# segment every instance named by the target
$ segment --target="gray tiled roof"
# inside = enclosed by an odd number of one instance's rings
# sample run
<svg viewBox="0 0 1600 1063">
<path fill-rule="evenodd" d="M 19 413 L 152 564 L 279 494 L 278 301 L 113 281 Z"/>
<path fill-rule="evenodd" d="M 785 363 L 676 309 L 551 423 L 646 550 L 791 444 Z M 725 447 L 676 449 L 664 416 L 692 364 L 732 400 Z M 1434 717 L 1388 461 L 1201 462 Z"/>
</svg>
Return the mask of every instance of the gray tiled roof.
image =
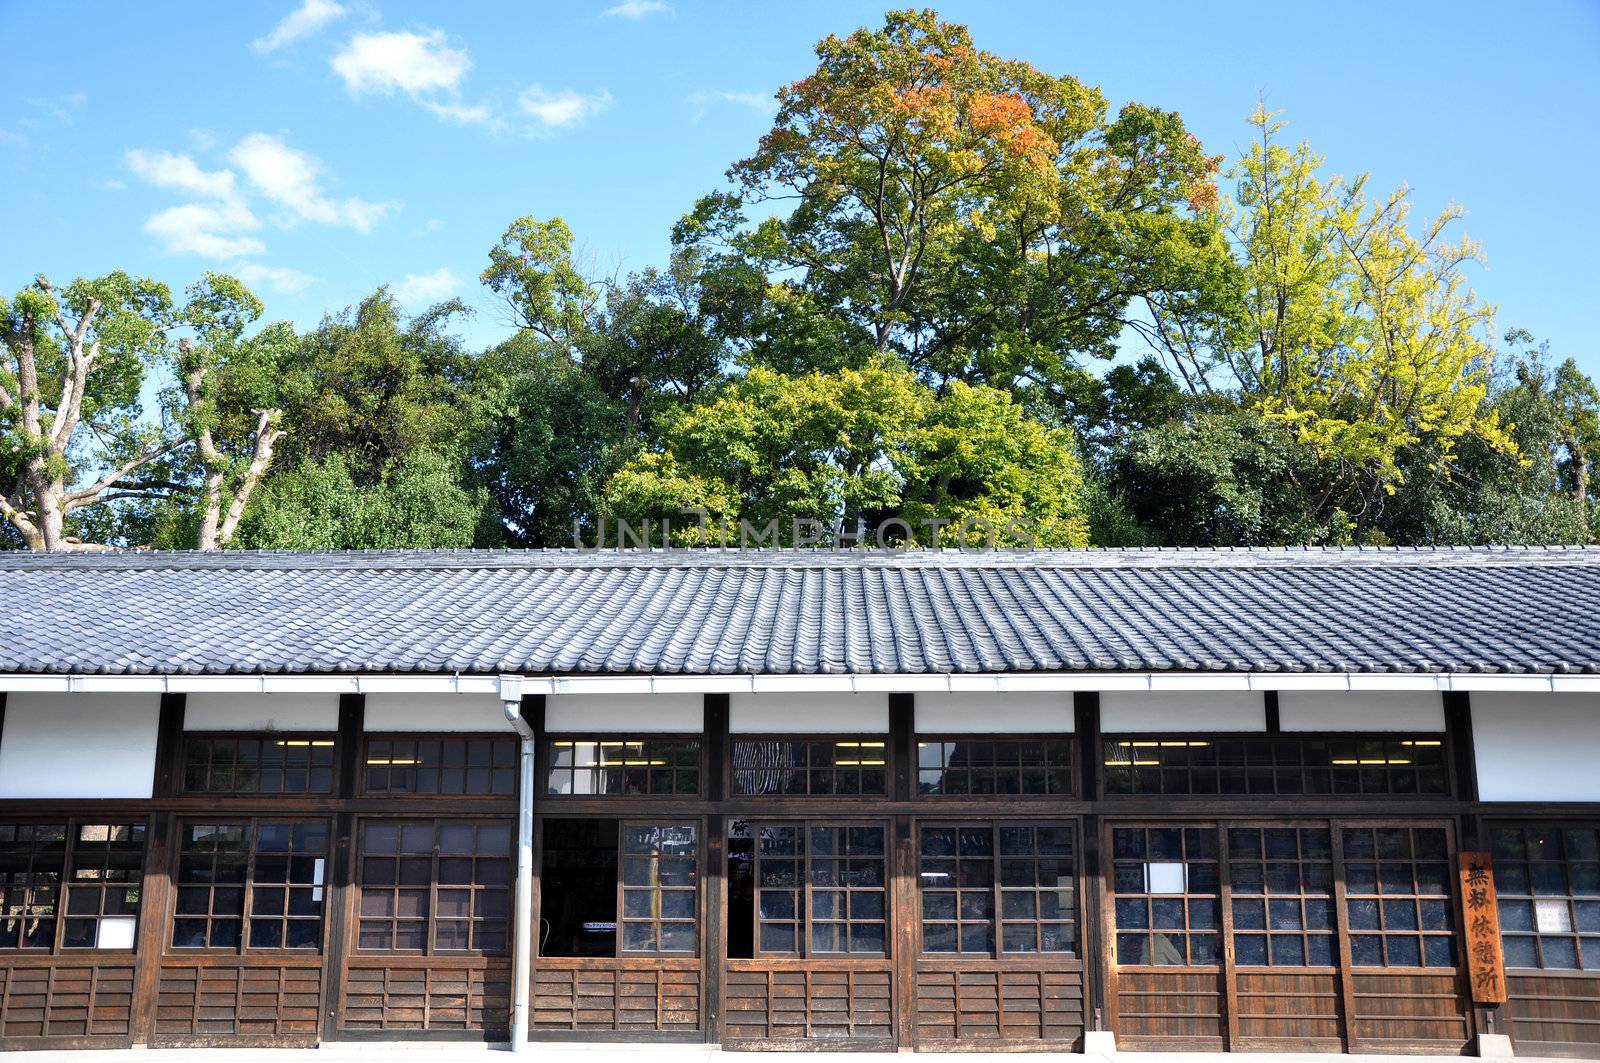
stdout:
<svg viewBox="0 0 1600 1063">
<path fill-rule="evenodd" d="M 568 674 L 929 673 L 1060 671 L 1600 672 L 1600 549 L 1485 548 L 1441 550 L 1191 550 L 998 553 L 446 552 L 0 555 L 0 673 L 479 673 Z"/>
</svg>

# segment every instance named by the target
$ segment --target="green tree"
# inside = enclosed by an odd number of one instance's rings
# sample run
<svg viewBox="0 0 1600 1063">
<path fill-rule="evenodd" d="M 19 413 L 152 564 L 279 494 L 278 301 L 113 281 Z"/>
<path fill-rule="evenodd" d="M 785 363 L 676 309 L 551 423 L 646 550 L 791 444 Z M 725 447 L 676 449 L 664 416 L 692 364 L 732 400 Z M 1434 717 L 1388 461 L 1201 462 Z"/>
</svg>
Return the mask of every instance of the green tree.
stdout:
<svg viewBox="0 0 1600 1063">
<path fill-rule="evenodd" d="M 1212 214 L 1215 165 L 1175 114 L 1132 104 L 1111 119 L 1099 89 L 979 50 L 965 27 L 940 21 L 933 11 L 896 11 L 878 28 L 820 42 L 816 72 L 779 91 L 777 120 L 755 153 L 729 170 L 737 192 L 709 195 L 677 226 L 677 244 L 705 248 L 720 324 L 739 339 L 749 361 L 790 372 L 861 365 L 873 353 L 892 353 L 934 386 L 953 380 L 1040 391 L 1043 399 L 1061 403 L 1063 379 L 1084 355 L 1110 357 L 1132 301 L 1151 291 L 1190 284 L 1190 277 L 1169 263 L 1225 254 Z M 788 214 L 754 221 L 746 211 L 791 204 Z M 795 331 L 807 337 L 801 348 L 786 339 Z"/>
<path fill-rule="evenodd" d="M 727 385 L 714 399 L 676 412 L 665 424 L 661 449 L 637 455 L 611 478 L 604 491 L 612 514 L 633 521 L 671 519 L 684 526 L 683 509 L 704 510 L 711 525 L 737 537 L 739 520 L 761 529 L 774 522 L 786 542 L 796 520 L 813 522 L 815 527 L 875 530 L 893 518 L 907 522 L 921 541 L 957 542 L 962 520 L 982 518 L 999 530 L 1014 520 L 1034 522 L 1032 534 L 1039 544 L 1082 545 L 1087 534 L 1079 497 L 1083 483 L 1071 433 L 1032 421 L 1005 393 L 955 383 L 942 397 L 892 361 L 875 360 L 863 368 L 785 376 L 759 366 Z M 694 542 L 699 532 L 682 531 L 680 541 Z M 972 526 L 968 538 L 982 537 L 981 525 Z"/>
<path fill-rule="evenodd" d="M 89 509 L 178 497 L 197 491 L 193 481 L 174 478 L 177 451 L 192 447 L 205 474 L 198 489 L 208 516 L 199 545 L 211 548 L 270 460 L 274 434 L 271 396 L 263 398 L 254 431 L 241 427 L 223 379 L 235 374 L 230 362 L 214 352 L 236 348 L 243 329 L 263 312 L 260 302 L 239 280 L 209 273 L 177 304 L 166 285 L 118 271 L 96 279 L 80 279 L 60 290 L 42 276 L 10 300 L 0 299 L 0 339 L 6 359 L 0 363 L 0 455 L 0 513 L 27 547 L 38 550 L 70 549 L 87 545 L 79 528 L 106 529 L 116 522 Z M 161 369 L 173 369 L 184 382 L 183 390 L 169 392 L 153 417 L 141 408 L 140 395 L 148 376 Z M 242 470 L 234 467 L 224 450 L 247 446 L 254 458 Z"/>
<path fill-rule="evenodd" d="M 1482 257 L 1476 243 L 1446 239 L 1461 210 L 1452 206 L 1412 235 L 1406 188 L 1376 200 L 1366 195 L 1366 179 L 1319 178 L 1323 161 L 1305 142 L 1291 149 L 1278 141 L 1282 124 L 1260 107 L 1250 119 L 1258 134 L 1248 154 L 1233 171 L 1238 193 L 1223 209 L 1239 263 L 1232 294 L 1215 294 L 1203 306 L 1152 299 L 1148 303 L 1155 325 L 1150 334 L 1192 392 L 1230 394 L 1316 451 L 1336 472 L 1309 501 L 1314 521 L 1331 526 L 1339 510 L 1360 515 L 1378 511 L 1383 494 L 1403 481 L 1402 455 L 1424 441 L 1441 464 L 1453 461 L 1459 442 L 1470 437 L 1510 453 L 1515 444 L 1485 399 L 1490 381 L 1492 308 L 1480 303 L 1467 285 L 1464 269 Z"/>
</svg>

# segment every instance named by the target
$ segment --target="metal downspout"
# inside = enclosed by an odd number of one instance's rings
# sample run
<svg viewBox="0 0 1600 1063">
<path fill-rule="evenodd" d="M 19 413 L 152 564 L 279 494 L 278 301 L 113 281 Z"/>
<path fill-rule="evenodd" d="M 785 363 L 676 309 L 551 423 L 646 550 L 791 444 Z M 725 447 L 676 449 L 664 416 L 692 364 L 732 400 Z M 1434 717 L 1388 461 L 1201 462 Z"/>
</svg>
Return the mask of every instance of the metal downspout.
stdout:
<svg viewBox="0 0 1600 1063">
<path fill-rule="evenodd" d="M 524 1052 L 529 1046 L 529 1006 L 533 939 L 532 910 L 534 758 L 534 733 L 521 714 L 521 676 L 500 676 L 499 692 L 505 717 L 520 737 L 518 830 L 510 1047 L 513 1052 Z"/>
</svg>

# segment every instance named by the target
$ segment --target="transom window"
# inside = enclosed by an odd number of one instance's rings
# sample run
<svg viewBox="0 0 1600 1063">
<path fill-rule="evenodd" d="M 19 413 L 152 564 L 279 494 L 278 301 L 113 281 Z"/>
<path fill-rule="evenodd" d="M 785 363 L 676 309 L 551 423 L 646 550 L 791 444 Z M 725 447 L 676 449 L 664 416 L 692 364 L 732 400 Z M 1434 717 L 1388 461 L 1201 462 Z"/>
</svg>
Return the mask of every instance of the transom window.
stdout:
<svg viewBox="0 0 1600 1063">
<path fill-rule="evenodd" d="M 887 792 L 887 741 L 881 737 L 853 736 L 828 738 L 769 737 L 765 738 L 741 737 L 732 741 L 733 793 L 742 796 L 790 795 L 795 796 L 881 796 Z"/>
<path fill-rule="evenodd" d="M 334 788 L 335 738 L 331 734 L 225 733 L 191 733 L 184 736 L 183 791 L 191 793 L 220 794 L 331 794 Z"/>
<path fill-rule="evenodd" d="M 729 830 L 730 900 L 730 955 L 739 958 L 763 956 L 885 955 L 887 946 L 887 830 L 880 824 L 734 821 Z"/>
<path fill-rule="evenodd" d="M 1123 735 L 1104 739 L 1105 786 L 1107 794 L 1216 795 L 1390 795 L 1446 796 L 1449 789 L 1443 738 L 1425 735 L 1273 735 L 1214 737 Z"/>
<path fill-rule="evenodd" d="M 927 954 L 995 955 L 997 940 L 1000 952 L 1076 954 L 1076 877 L 1073 828 L 1065 823 L 975 823 L 921 826 L 919 844 L 919 877 L 921 904 L 922 951 Z"/>
<path fill-rule="evenodd" d="M 400 820 L 368 818 L 359 823 L 357 884 L 359 888 L 357 946 L 362 951 L 426 954 L 443 953 L 504 954 L 508 947 L 512 869 L 512 823 L 498 819 L 440 819 Z"/>
<path fill-rule="evenodd" d="M 518 747 L 515 738 L 498 737 L 368 737 L 365 742 L 364 787 L 368 794 L 402 793 L 406 794 L 511 796 L 516 789 Z"/>
<path fill-rule="evenodd" d="M 555 738 L 549 742 L 548 795 L 611 795 L 694 796 L 700 791 L 700 739 L 691 737 L 589 738 L 567 736 Z"/>
<path fill-rule="evenodd" d="M 1215 827 L 1118 827 L 1112 833 L 1117 963 L 1125 965 L 1208 966 L 1220 963 L 1220 865 L 1218 857 L 1218 835 Z"/>
<path fill-rule="evenodd" d="M 1341 834 L 1352 964 L 1356 967 L 1455 967 L 1454 921 L 1451 912 L 1450 873 L 1447 833 L 1442 827 L 1344 827 Z"/>
<path fill-rule="evenodd" d="M 146 828 L 142 823 L 84 823 L 66 821 L 50 823 L 0 823 L 0 950 L 133 949 L 141 899 Z M 66 911 L 63 919 L 61 907 L 64 890 Z"/>
<path fill-rule="evenodd" d="M 919 738 L 917 744 L 919 793 L 934 796 L 1003 795 L 1059 796 L 1072 793 L 1072 740 L 1049 737 L 1020 738 L 954 737 L 950 738 Z"/>
<path fill-rule="evenodd" d="M 1593 824 L 1524 825 L 1496 828 L 1493 832 L 1494 869 L 1505 963 L 1507 967 L 1561 970 L 1600 970 L 1600 839 Z"/>
<path fill-rule="evenodd" d="M 321 946 L 329 836 L 327 821 L 247 819 L 234 821 L 183 822 L 180 832 L 177 885 L 171 943 L 174 948 L 239 951 L 286 949 L 316 950 Z"/>
</svg>

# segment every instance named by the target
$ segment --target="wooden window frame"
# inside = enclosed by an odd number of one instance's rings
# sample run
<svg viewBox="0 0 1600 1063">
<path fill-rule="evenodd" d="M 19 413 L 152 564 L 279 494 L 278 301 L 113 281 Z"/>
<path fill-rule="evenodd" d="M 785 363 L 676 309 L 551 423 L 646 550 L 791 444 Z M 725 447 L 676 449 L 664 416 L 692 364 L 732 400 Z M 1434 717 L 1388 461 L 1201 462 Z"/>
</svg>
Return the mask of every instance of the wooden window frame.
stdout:
<svg viewBox="0 0 1600 1063">
<path fill-rule="evenodd" d="M 774 733 L 739 733 L 729 735 L 726 770 L 727 792 L 731 799 L 767 802 L 787 799 L 819 800 L 871 798 L 889 800 L 893 792 L 895 773 L 897 765 L 894 753 L 894 737 L 888 733 L 820 733 L 816 734 Z M 839 793 L 837 787 L 838 763 L 826 766 L 835 783 L 834 793 L 812 793 L 812 777 L 819 769 L 810 764 L 809 745 L 830 743 L 837 749 L 842 743 L 862 743 L 865 748 L 882 749 L 882 764 L 854 765 L 858 778 L 864 767 L 882 768 L 883 790 L 874 792 Z M 798 743 L 807 748 L 805 763 L 794 767 L 769 769 L 739 768 L 737 750 L 742 743 Z M 740 773 L 760 770 L 793 771 L 801 773 L 807 782 L 805 793 L 742 792 L 737 786 Z"/>
<path fill-rule="evenodd" d="M 1326 823 L 1222 823 L 1223 843 L 1226 848 L 1229 894 L 1228 916 L 1237 967 L 1272 971 L 1301 970 L 1331 971 L 1338 967 L 1340 939 L 1332 835 L 1335 828 Z M 1295 864 L 1298 884 L 1294 892 L 1271 888 L 1266 867 L 1272 864 Z M 1269 855 L 1266 831 L 1287 830 L 1295 834 L 1296 855 L 1291 857 Z M 1276 940 L 1285 937 L 1299 938 L 1302 962 L 1297 964 L 1275 963 Z M 1273 907 L 1291 902 L 1295 904 L 1299 929 L 1280 929 L 1273 926 Z M 1260 903 L 1263 921 L 1260 928 L 1240 928 L 1239 901 Z M 1258 833 L 1257 847 L 1250 857 L 1234 857 L 1235 831 L 1254 831 Z M 1238 946 L 1241 938 L 1260 939 L 1265 962 L 1253 964 L 1239 957 Z M 1263 876 L 1259 890 L 1242 890 L 1237 880 L 1238 868 L 1257 864 Z M 1328 835 L 1326 856 L 1306 855 L 1304 832 L 1320 830 Z M 1308 927 L 1306 901 L 1326 901 L 1328 912 L 1326 925 L 1316 928 Z M 1327 884 L 1325 895 L 1308 889 L 1306 869 L 1326 864 Z M 1311 963 L 1311 939 L 1328 941 L 1327 963 Z"/>
<path fill-rule="evenodd" d="M 985 961 L 1002 963 L 1048 961 L 1081 962 L 1084 945 L 1083 833 L 1078 820 L 1068 817 L 1053 818 L 981 817 L 922 818 L 915 822 L 914 867 L 916 910 L 909 917 L 916 921 L 917 959 L 922 962 Z M 1037 896 L 1045 890 L 1036 883 L 1030 887 L 1003 887 L 1002 862 L 1007 859 L 1022 859 L 1018 854 L 1002 855 L 1000 832 L 1007 827 L 1025 828 L 1036 832 L 1042 826 L 1065 830 L 1070 840 L 1070 877 L 1073 895 L 1071 919 L 1042 919 L 1038 916 Z M 932 888 L 938 892 L 956 895 L 956 918 L 927 920 L 923 900 L 928 887 L 923 883 L 924 835 L 928 829 L 954 829 L 957 833 L 957 855 L 937 858 L 957 861 L 957 886 Z M 962 893 L 982 891 L 982 887 L 964 888 L 959 885 L 961 861 L 982 859 L 959 856 L 959 830 L 981 827 L 990 832 L 990 913 L 987 919 L 962 919 L 960 909 Z M 1034 925 L 1034 942 L 1041 945 L 1043 924 L 1067 923 L 1072 927 L 1072 950 L 1006 951 L 1005 946 L 1005 925 Z M 926 946 L 925 926 L 930 923 L 955 926 L 957 948 L 953 951 L 929 951 Z M 1032 892 L 1035 896 L 1034 915 L 1028 919 L 1004 917 L 1004 901 L 1006 892 Z M 991 928 L 991 949 L 966 951 L 962 946 L 962 927 L 986 924 Z M 1036 869 L 1040 858 L 1036 833 L 1031 857 Z"/>
<path fill-rule="evenodd" d="M 338 731 L 183 731 L 178 760 L 177 791 L 179 796 L 217 798 L 236 797 L 273 800 L 313 800 L 336 797 L 340 790 Z M 330 750 L 328 769 L 329 784 L 326 789 L 309 789 L 309 777 L 315 766 L 307 764 L 308 788 L 301 790 L 243 790 L 233 787 L 225 790 L 195 789 L 188 785 L 188 769 L 192 744 L 198 741 L 213 743 L 221 742 L 306 743 L 309 748 L 326 748 Z M 208 782 L 215 771 L 213 753 L 207 760 L 207 776 Z"/>
<path fill-rule="evenodd" d="M 619 818 L 617 839 L 616 906 L 616 941 L 613 958 L 700 958 L 706 936 L 703 920 L 702 892 L 706 863 L 706 841 L 704 825 L 698 817 L 649 817 Z M 693 833 L 692 855 L 688 857 L 674 856 L 669 859 L 690 862 L 692 886 L 663 885 L 658 879 L 644 885 L 627 885 L 625 865 L 631 855 L 625 846 L 629 827 L 658 829 L 687 828 Z M 695 946 L 689 950 L 664 950 L 659 947 L 664 923 L 693 925 Z M 662 916 L 659 900 L 665 892 L 688 893 L 692 896 L 691 910 L 695 913 L 691 919 L 669 919 Z M 626 895 L 629 890 L 649 893 L 658 899 L 654 913 L 648 920 L 626 915 Z M 652 925 L 657 948 L 650 950 L 626 949 L 626 925 L 630 923 Z"/>
<path fill-rule="evenodd" d="M 354 859 L 347 924 L 347 948 L 350 954 L 366 960 L 379 957 L 448 959 L 499 958 L 513 955 L 516 826 L 515 820 L 504 816 L 486 815 L 417 814 L 392 816 L 367 815 L 357 818 L 351 843 Z M 391 853 L 369 853 L 364 845 L 365 829 L 372 825 L 393 825 L 397 831 L 406 826 L 427 823 L 432 831 L 428 880 L 425 886 L 400 883 L 398 874 L 399 862 L 408 857 L 421 860 L 423 855 L 398 848 Z M 466 922 L 470 939 L 477 921 L 479 893 L 499 889 L 506 894 L 506 913 L 497 920 L 505 926 L 504 946 L 496 950 L 440 948 L 437 942 L 439 922 Z M 427 898 L 424 912 L 420 919 L 426 931 L 422 949 L 392 948 L 397 924 L 416 921 L 393 913 L 386 917 L 362 915 L 362 900 L 368 889 L 387 891 L 397 897 L 400 889 L 426 889 Z M 474 830 L 474 848 L 470 854 L 441 853 L 440 834 L 444 825 L 470 825 Z M 477 830 L 490 825 L 504 827 L 509 844 L 506 853 L 482 856 L 477 846 Z M 395 883 L 378 885 L 365 883 L 363 876 L 366 858 L 394 859 L 397 871 Z M 465 856 L 473 861 L 473 881 L 466 883 L 441 882 L 440 861 Z M 468 916 L 439 916 L 438 911 L 441 890 L 469 890 Z M 507 863 L 507 878 L 503 884 L 482 885 L 475 880 L 478 859 L 499 859 Z M 361 945 L 362 922 L 388 922 L 390 947 L 372 948 Z"/>
<path fill-rule="evenodd" d="M 1335 876 L 1342 909 L 1338 913 L 1344 933 L 1341 945 L 1351 970 L 1372 971 L 1438 973 L 1461 970 L 1455 865 L 1451 857 L 1455 850 L 1454 831 L 1448 822 L 1386 820 L 1367 822 L 1335 821 Z M 1404 859 L 1375 856 L 1352 858 L 1346 851 L 1346 832 L 1400 830 L 1408 831 L 1413 855 Z M 1410 864 L 1412 888 L 1407 892 L 1391 892 L 1382 887 L 1383 864 Z M 1351 907 L 1351 899 L 1377 901 L 1380 929 L 1356 928 Z M 1378 936 L 1384 963 L 1377 965 L 1355 963 L 1354 953 L 1356 937 Z M 1391 938 L 1416 939 L 1420 963 L 1416 964 L 1388 963 Z M 1387 904 L 1410 900 L 1417 923 L 1416 928 L 1388 928 Z M 1415 836 L 1418 831 L 1438 831 L 1443 837 L 1444 851 L 1441 857 L 1419 857 L 1415 851 Z M 1350 866 L 1372 863 L 1377 878 L 1371 893 L 1353 893 L 1350 887 Z M 1443 881 L 1441 893 L 1422 893 L 1418 883 L 1418 868 L 1425 864 L 1440 864 Z M 1446 925 L 1441 931 L 1423 928 L 1422 902 L 1442 903 Z M 1426 942 L 1431 938 L 1445 939 L 1452 959 L 1449 964 L 1428 964 Z"/>
<path fill-rule="evenodd" d="M 1221 970 L 1228 941 L 1226 870 L 1225 838 L 1218 822 L 1154 821 L 1147 819 L 1130 822 L 1115 821 L 1107 824 L 1105 861 L 1110 873 L 1106 881 L 1107 899 L 1107 952 L 1112 967 L 1145 970 Z M 1182 893 L 1153 893 L 1147 881 L 1140 891 L 1122 891 L 1117 882 L 1118 863 L 1136 863 L 1143 867 L 1152 862 L 1178 862 L 1185 866 L 1185 881 Z M 1123 934 L 1143 936 L 1148 943 L 1161 933 L 1183 935 L 1186 962 L 1170 964 L 1152 962 L 1148 959 L 1124 962 L 1120 957 L 1120 939 Z M 1152 861 L 1149 850 L 1149 833 L 1156 830 L 1178 830 L 1182 849 L 1177 857 Z M 1176 901 L 1182 905 L 1184 923 L 1182 927 L 1156 927 L 1154 905 L 1156 900 Z M 1198 892 L 1191 889 L 1188 870 L 1191 864 L 1212 864 L 1217 871 L 1215 892 Z M 1143 855 L 1136 857 L 1119 857 L 1115 835 L 1122 830 L 1138 830 L 1143 836 Z M 1120 902 L 1127 900 L 1142 900 L 1145 914 L 1143 927 L 1123 927 L 1120 921 Z M 1210 900 L 1215 906 L 1215 916 L 1211 927 L 1193 927 L 1193 904 Z M 1194 962 L 1194 939 L 1209 936 L 1215 941 L 1215 958 L 1207 962 Z M 1191 857 L 1191 831 L 1210 836 L 1213 848 L 1210 856 Z"/>
<path fill-rule="evenodd" d="M 540 736 L 536 761 L 536 795 L 539 802 L 549 802 L 598 800 L 612 802 L 632 799 L 653 802 L 660 801 L 704 799 L 709 766 L 707 762 L 707 742 L 704 733 L 675 733 L 635 732 L 611 734 L 599 734 L 579 732 L 559 732 Z M 633 793 L 623 792 L 551 793 L 551 777 L 558 768 L 554 763 L 554 750 L 559 743 L 599 744 L 606 742 L 636 742 L 666 741 L 686 741 L 695 743 L 696 787 L 691 793 Z M 675 777 L 688 769 L 668 765 Z M 570 772 L 575 786 L 578 768 L 565 769 Z M 582 769 L 597 772 L 604 769 L 598 767 Z"/>
<path fill-rule="evenodd" d="M 813 818 L 774 817 L 769 819 L 750 818 L 753 898 L 752 911 L 752 954 L 755 959 L 792 959 L 863 960 L 886 959 L 891 955 L 893 867 L 892 863 L 893 831 L 890 821 L 878 819 Z M 849 886 L 823 887 L 825 891 L 846 893 L 846 904 L 853 906 L 854 894 L 876 892 L 882 895 L 884 913 L 881 919 L 834 918 L 818 919 L 813 915 L 816 887 L 813 873 L 815 852 L 809 836 L 813 829 L 873 828 L 882 831 L 883 847 L 877 858 L 883 866 L 883 884 L 878 888 Z M 796 899 L 796 913 L 792 920 L 764 919 L 761 913 L 761 862 L 759 830 L 765 826 L 797 829 L 804 852 L 795 858 L 799 866 L 799 881 L 792 891 Z M 815 951 L 812 947 L 811 929 L 814 922 L 842 926 L 848 941 L 850 924 L 878 922 L 884 929 L 884 948 L 876 951 Z M 796 932 L 796 949 L 790 952 L 765 950 L 762 946 L 761 931 L 763 923 L 792 924 Z M 848 854 L 836 856 L 824 854 L 823 859 L 858 859 Z"/>
<path fill-rule="evenodd" d="M 171 887 L 162 939 L 163 955 L 175 957 L 297 957 L 322 956 L 328 951 L 334 859 L 338 841 L 336 820 L 332 816 L 288 812 L 251 815 L 180 815 L 175 823 L 170 863 Z M 232 825 L 247 824 L 249 836 L 240 912 L 240 939 L 236 946 L 179 946 L 174 941 L 179 919 L 205 919 L 208 941 L 211 924 L 221 918 L 209 912 L 218 883 L 208 884 L 208 914 L 201 916 L 177 912 L 182 890 L 203 884 L 182 882 L 181 861 L 188 851 L 184 844 L 184 832 L 190 825 Z M 322 856 L 324 872 L 322 885 L 310 884 L 255 882 L 260 825 L 322 825 L 326 831 L 327 844 Z M 280 921 L 287 937 L 287 924 L 292 921 L 311 922 L 310 917 L 290 917 L 287 913 L 287 890 L 294 888 L 322 889 L 321 908 L 316 920 L 319 924 L 317 947 L 250 946 L 250 925 L 254 915 L 255 890 L 258 886 L 265 889 L 283 888 L 286 892 L 284 915 L 264 914 L 260 918 Z M 283 854 L 287 858 L 302 854 L 295 854 L 292 848 Z"/>
<path fill-rule="evenodd" d="M 92 956 L 116 959 L 134 956 L 147 915 L 145 902 L 148 892 L 144 879 L 144 866 L 151 842 L 148 818 L 110 815 L 104 816 L 57 816 L 43 815 L 0 819 L 0 826 L 63 826 L 65 835 L 55 899 L 51 940 L 49 947 L 10 946 L 0 947 L 0 966 L 19 957 L 34 957 Z M 126 949 L 66 946 L 63 942 L 67 921 L 73 917 L 68 912 L 77 842 L 83 826 L 134 826 L 143 832 L 140 865 L 134 883 L 139 887 L 140 899 L 135 913 L 134 946 Z M 103 894 L 105 886 L 89 885 L 90 889 Z M 92 917 L 97 922 L 104 917 L 102 896 L 101 913 Z M 0 907 L 0 921 L 10 919 Z M 30 877 L 34 872 L 34 865 L 30 863 Z"/>
<path fill-rule="evenodd" d="M 1514 939 L 1527 940 L 1532 943 L 1538 966 L 1512 966 L 1509 949 L 1506 956 L 1506 971 L 1531 972 L 1543 976 L 1577 976 L 1600 977 L 1600 938 L 1595 931 L 1583 931 L 1577 905 L 1584 904 L 1600 907 L 1600 892 L 1581 892 L 1574 886 L 1572 869 L 1574 865 L 1594 865 L 1596 860 L 1572 857 L 1566 832 L 1578 830 L 1600 835 L 1600 820 L 1520 820 L 1490 822 L 1487 833 L 1494 841 L 1492 846 L 1497 893 L 1501 912 L 1500 927 L 1503 941 L 1508 943 Z M 1539 900 L 1564 902 L 1570 931 L 1547 933 L 1539 931 L 1536 907 Z M 1528 834 L 1533 831 L 1549 831 L 1562 835 L 1560 860 L 1533 859 L 1528 849 Z M 1564 888 L 1562 893 L 1540 892 L 1536 887 L 1533 873 L 1536 866 L 1553 864 L 1561 868 Z M 1574 966 L 1548 966 L 1545 962 L 1545 941 L 1548 937 L 1568 940 L 1573 950 Z M 1531 929 L 1508 929 L 1504 915 L 1508 904 L 1527 905 Z M 1523 856 L 1515 858 L 1502 857 L 1497 835 L 1506 831 L 1516 831 Z M 1506 883 L 1506 872 L 1511 865 L 1519 865 L 1527 875 L 1523 887 L 1518 889 Z M 1586 940 L 1594 943 L 1595 956 L 1588 955 L 1584 946 Z"/>
<path fill-rule="evenodd" d="M 942 802 L 970 800 L 1022 800 L 1031 801 L 1076 799 L 1080 792 L 1076 735 L 1071 732 L 1014 733 L 998 734 L 955 734 L 935 732 L 914 735 L 913 746 L 915 760 L 912 766 L 912 794 L 915 799 Z M 1031 766 L 1020 762 L 1015 766 L 1019 792 L 961 793 L 923 792 L 921 780 L 921 747 L 928 743 L 948 744 L 959 742 L 992 742 L 1018 745 L 1019 751 L 1031 742 L 1060 742 L 1066 744 L 1065 761 L 1058 766 L 1046 762 L 1042 768 L 1048 781 L 1051 775 L 1065 771 L 1067 790 L 1060 792 L 1027 793 L 1020 789 L 1024 774 Z"/>
<path fill-rule="evenodd" d="M 371 731 L 362 733 L 357 769 L 356 792 L 361 797 L 404 798 L 458 802 L 463 801 L 502 800 L 514 801 L 519 797 L 520 773 L 517 761 L 519 754 L 518 741 L 515 735 L 505 732 Z M 490 742 L 490 790 L 476 791 L 465 788 L 466 773 L 471 767 L 464 762 L 462 766 L 464 787 L 461 792 L 428 791 L 417 789 L 371 789 L 368 784 L 373 753 L 372 744 L 376 742 L 435 742 L 441 744 L 441 756 L 444 744 L 456 742 L 467 743 Z M 493 791 L 493 773 L 497 770 L 509 771 L 511 786 L 509 792 L 497 793 Z M 494 764 L 495 744 L 506 746 L 512 753 L 509 767 L 496 768 Z M 442 762 L 436 770 L 445 771 Z M 394 765 L 389 764 L 391 778 Z"/>
<path fill-rule="evenodd" d="M 1108 800 L 1167 798 L 1193 798 L 1229 801 L 1270 800 L 1331 800 L 1346 802 L 1398 799 L 1408 801 L 1449 801 L 1455 797 L 1456 783 L 1452 769 L 1452 743 L 1447 732 L 1402 731 L 1388 732 L 1240 732 L 1218 733 L 1176 731 L 1143 733 L 1113 732 L 1101 734 L 1100 771 L 1102 795 Z M 1298 764 L 1259 764 L 1248 763 L 1238 769 L 1245 773 L 1245 792 L 1223 792 L 1221 767 L 1187 765 L 1177 768 L 1157 768 L 1162 772 L 1183 772 L 1190 783 L 1186 790 L 1117 789 L 1113 782 L 1117 771 L 1132 767 L 1137 755 L 1113 757 L 1113 744 L 1138 749 L 1144 744 L 1201 745 L 1217 746 L 1228 742 L 1298 743 L 1302 750 Z M 1305 764 L 1304 745 L 1313 742 L 1366 742 L 1416 743 L 1439 748 L 1438 770 L 1444 789 L 1427 793 L 1419 785 L 1415 791 L 1367 791 L 1360 777 L 1362 767 L 1383 768 L 1386 780 L 1394 778 L 1394 768 L 1405 766 L 1384 756 L 1384 764 L 1363 765 L 1359 763 L 1347 764 L 1332 761 L 1326 768 Z M 1354 768 L 1361 791 L 1337 793 L 1332 787 L 1334 772 L 1341 768 Z M 1272 791 L 1255 791 L 1248 789 L 1251 770 L 1265 771 L 1273 777 Z M 1311 791 L 1304 784 L 1312 772 L 1329 772 L 1330 788 L 1325 792 Z M 1215 791 L 1193 789 L 1197 772 L 1215 773 L 1218 785 Z M 1285 793 L 1278 783 L 1281 773 L 1297 772 L 1303 788 Z"/>
</svg>

